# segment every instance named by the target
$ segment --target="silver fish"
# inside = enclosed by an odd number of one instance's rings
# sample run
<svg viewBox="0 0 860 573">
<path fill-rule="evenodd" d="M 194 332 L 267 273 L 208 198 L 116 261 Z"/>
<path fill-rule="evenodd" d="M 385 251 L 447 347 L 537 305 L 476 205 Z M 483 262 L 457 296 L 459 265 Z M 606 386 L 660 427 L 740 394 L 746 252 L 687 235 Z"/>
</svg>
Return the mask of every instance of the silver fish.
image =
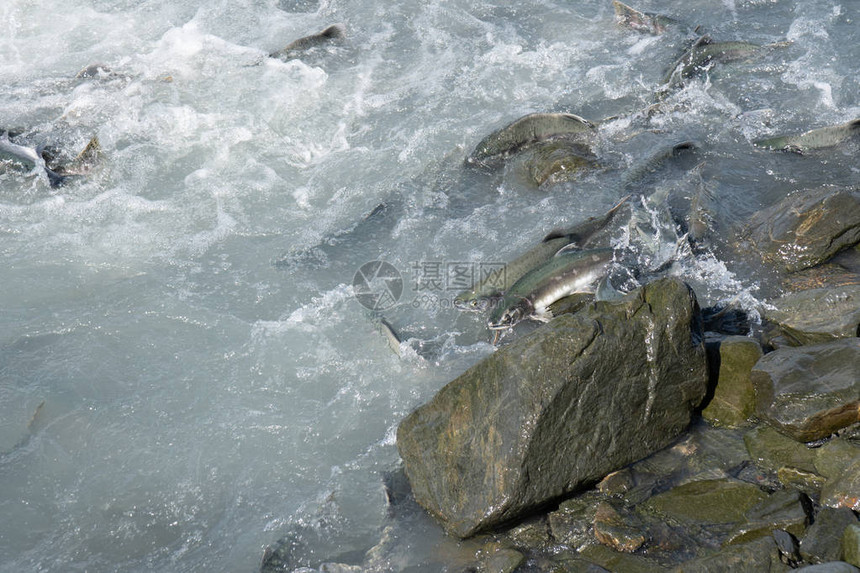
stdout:
<svg viewBox="0 0 860 573">
<path fill-rule="evenodd" d="M 613 250 L 607 248 L 572 252 L 554 257 L 543 265 L 531 271 L 518 280 L 503 297 L 488 320 L 488 328 L 492 330 L 507 329 L 528 318 L 546 321 L 552 317 L 547 307 L 563 298 L 575 293 L 594 292 L 595 285 L 608 272 L 613 260 Z"/>
<path fill-rule="evenodd" d="M 398 356 L 401 356 L 401 347 L 400 345 L 402 341 L 400 337 L 391 324 L 383 317 L 381 317 L 375 321 L 375 325 L 378 331 L 385 337 L 390 349 Z"/>
<path fill-rule="evenodd" d="M 695 169 L 695 188 L 691 194 L 689 211 L 685 219 L 687 231 L 687 237 L 694 245 L 700 243 L 707 235 L 710 230 L 711 222 L 711 216 L 709 213 L 708 205 L 713 199 L 713 194 L 704 181 L 701 174 L 701 168 L 703 164 L 699 164 Z"/>
<path fill-rule="evenodd" d="M 582 249 L 592 245 L 608 225 L 624 203 L 629 199 L 629 195 L 622 199 L 605 214 L 600 217 L 591 217 L 568 228 L 555 229 L 545 236 L 541 242 L 494 273 L 476 284 L 470 289 L 459 294 L 454 301 L 454 306 L 460 310 L 479 311 L 485 310 L 494 298 L 499 297 L 528 272 L 552 259 L 563 248 L 570 244 L 576 249 Z"/>
<path fill-rule="evenodd" d="M 44 169 L 48 177 L 51 187 L 55 188 L 61 186 L 64 182 L 66 178 L 50 169 L 47 165 L 41 153 L 41 148 L 32 148 L 16 144 L 10 140 L 8 132 L 4 132 L 0 138 L 0 154 L 11 158 L 37 169 Z"/>
<path fill-rule="evenodd" d="M 842 124 L 815 129 L 800 134 L 777 137 L 755 141 L 754 145 L 767 149 L 789 151 L 802 154 L 807 151 L 835 146 L 849 139 L 860 132 L 860 118 Z"/>
<path fill-rule="evenodd" d="M 568 113 L 533 113 L 525 116 L 495 131 L 483 139 L 467 159 L 466 164 L 472 164 L 485 165 L 495 160 L 502 159 L 533 143 L 557 137 L 586 136 L 594 132 L 596 128 L 595 124 L 579 116 Z"/>
<path fill-rule="evenodd" d="M 637 31 L 658 35 L 662 34 L 670 25 L 677 23 L 677 21 L 669 17 L 653 13 L 643 13 L 617 0 L 613 0 L 613 5 L 618 23 Z"/>
<path fill-rule="evenodd" d="M 300 38 L 292 42 L 282 49 L 269 54 L 270 57 L 285 60 L 294 59 L 300 56 L 303 52 L 330 42 L 344 39 L 346 36 L 345 27 L 341 24 L 334 24 L 315 34 Z"/>
<path fill-rule="evenodd" d="M 662 81 L 671 88 L 679 85 L 712 62 L 727 62 L 743 60 L 751 57 L 762 50 L 762 46 L 750 43 L 737 41 L 721 42 L 714 42 L 707 36 L 702 36 L 694 43 L 692 47 L 677 60 Z"/>
</svg>

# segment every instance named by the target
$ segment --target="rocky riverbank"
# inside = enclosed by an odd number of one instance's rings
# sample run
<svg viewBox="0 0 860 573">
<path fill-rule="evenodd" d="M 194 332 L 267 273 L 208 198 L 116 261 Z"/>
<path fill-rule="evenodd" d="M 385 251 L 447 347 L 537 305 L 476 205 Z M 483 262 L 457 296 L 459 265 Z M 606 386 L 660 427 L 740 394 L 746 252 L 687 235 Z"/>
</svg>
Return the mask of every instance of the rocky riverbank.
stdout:
<svg viewBox="0 0 860 573">
<path fill-rule="evenodd" d="M 762 325 L 748 336 L 729 336 L 708 330 L 694 292 L 678 278 L 659 278 L 616 301 L 590 302 L 513 341 L 454 380 L 400 423 L 396 441 L 404 465 L 387 478 L 392 525 L 372 549 L 329 559 L 303 558 L 300 544 L 284 544 L 268 552 L 263 571 L 290 570 L 301 564 L 327 571 L 397 571 L 392 556 L 407 550 L 397 546 L 395 531 L 405 516 L 426 510 L 450 534 L 451 546 L 437 565 L 446 571 L 789 571 L 860 571 L 860 552 L 860 283 L 856 265 L 860 255 L 860 190 L 824 188 L 792 194 L 779 205 L 754 216 L 740 235 L 738 252 L 782 271 L 787 293 L 762 309 Z"/>
</svg>

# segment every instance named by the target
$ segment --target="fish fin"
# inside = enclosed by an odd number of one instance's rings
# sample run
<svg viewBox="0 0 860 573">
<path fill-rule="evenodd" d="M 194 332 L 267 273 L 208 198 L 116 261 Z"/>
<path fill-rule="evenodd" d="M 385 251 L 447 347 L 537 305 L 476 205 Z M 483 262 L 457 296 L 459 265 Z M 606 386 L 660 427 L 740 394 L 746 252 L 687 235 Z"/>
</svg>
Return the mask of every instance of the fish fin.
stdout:
<svg viewBox="0 0 860 573">
<path fill-rule="evenodd" d="M 328 38 L 337 39 L 341 39 L 345 38 L 346 34 L 346 30 L 344 24 L 333 24 L 320 32 L 320 36 Z"/>
<path fill-rule="evenodd" d="M 673 156 L 676 156 L 680 153 L 690 150 L 696 150 L 699 146 L 695 141 L 690 140 L 684 141 L 674 145 L 673 144 L 672 151 Z"/>
<path fill-rule="evenodd" d="M 76 161 L 91 163 L 97 161 L 101 155 L 101 150 L 100 143 L 97 136 L 93 136 L 86 146 L 79 154 L 75 160 Z"/>
<path fill-rule="evenodd" d="M 543 238 L 541 242 L 547 242 L 555 239 L 562 238 L 567 236 L 567 234 L 563 228 L 557 228 L 552 230 Z"/>
<path fill-rule="evenodd" d="M 52 188 L 57 188 L 62 186 L 66 181 L 68 177 L 57 173 L 50 169 L 46 165 L 45 170 Z"/>
<path fill-rule="evenodd" d="M 576 252 L 581 251 L 581 249 L 578 244 L 574 242 L 567 245 L 561 248 L 553 255 L 554 257 L 563 256 Z"/>
</svg>

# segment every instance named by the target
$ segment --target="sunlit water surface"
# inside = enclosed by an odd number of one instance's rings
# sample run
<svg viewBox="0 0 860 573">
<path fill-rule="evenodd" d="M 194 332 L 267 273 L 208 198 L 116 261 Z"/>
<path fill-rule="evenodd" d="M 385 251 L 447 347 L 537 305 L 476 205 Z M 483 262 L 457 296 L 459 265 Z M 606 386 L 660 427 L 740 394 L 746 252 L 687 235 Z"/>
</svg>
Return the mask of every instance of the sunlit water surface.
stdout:
<svg viewBox="0 0 860 573">
<path fill-rule="evenodd" d="M 638 7 L 678 17 L 682 23 L 658 38 L 617 27 L 610 2 L 357 1 L 217 0 L 3 0 L 0 11 L 0 128 L 22 133 L 20 141 L 49 144 L 71 157 L 95 134 L 103 147 L 104 162 L 92 176 L 52 190 L 45 177 L 6 161 L 0 167 L 0 571 L 255 571 L 267 546 L 297 528 L 326 527 L 326 536 L 347 550 L 374 545 L 387 521 L 381 475 L 398 463 L 393 434 L 399 421 L 452 378 L 494 350 L 480 317 L 449 308 L 455 291 L 418 285 L 440 264 L 508 261 L 555 227 L 604 212 L 621 197 L 620 175 L 659 148 L 690 139 L 700 146 L 693 157 L 671 162 L 641 182 L 638 192 L 683 206 L 696 163 L 712 195 L 713 240 L 695 255 L 684 251 L 667 271 L 691 281 L 703 305 L 735 300 L 753 311 L 777 292 L 755 265 L 738 261 L 729 248 L 734 224 L 797 188 L 858 182 L 856 142 L 806 157 L 753 149 L 752 139 L 847 121 L 859 116 L 860 4 L 846 0 L 694 0 L 683 3 L 643 0 Z M 605 123 L 598 149 L 603 169 L 568 183 L 534 188 L 514 166 L 490 174 L 463 168 L 463 160 L 485 134 L 531 111 L 568 111 L 596 120 L 648 107 L 664 73 L 700 27 L 717 40 L 793 43 L 750 61 L 716 66 L 669 97 L 675 111 L 648 119 L 624 117 Z M 384 258 L 403 274 L 401 303 L 385 314 L 407 339 L 398 358 L 373 325 L 372 314 L 353 297 L 353 275 L 363 263 Z M 429 520 L 420 518 L 398 532 L 401 550 L 389 567 L 434 571 L 445 537 Z M 265 55 L 337 21 L 346 27 L 347 41 L 284 63 Z M 642 263 L 656 267 L 679 233 L 664 220 Z M 93 79 L 74 79 L 79 70 L 99 62 L 112 71 Z M 355 226 L 380 203 L 384 214 Z"/>
</svg>

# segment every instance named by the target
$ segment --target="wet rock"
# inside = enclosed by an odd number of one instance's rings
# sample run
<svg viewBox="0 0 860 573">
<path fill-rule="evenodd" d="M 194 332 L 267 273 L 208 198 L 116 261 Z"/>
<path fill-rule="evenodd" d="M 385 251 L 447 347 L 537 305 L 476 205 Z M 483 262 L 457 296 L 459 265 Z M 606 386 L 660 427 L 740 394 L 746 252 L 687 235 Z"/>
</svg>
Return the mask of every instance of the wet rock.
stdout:
<svg viewBox="0 0 860 573">
<path fill-rule="evenodd" d="M 795 468 L 803 471 L 815 473 L 816 469 L 815 463 L 816 451 L 799 442 L 782 434 L 770 426 L 762 425 L 751 430 L 745 434 L 744 439 L 747 449 L 754 463 L 760 468 L 775 472 L 784 467 Z"/>
<path fill-rule="evenodd" d="M 702 416 L 714 425 L 732 427 L 744 425 L 755 410 L 755 393 L 750 378 L 750 371 L 762 356 L 761 346 L 755 341 L 745 336 L 729 336 L 721 342 L 719 350 L 719 374 L 713 397 L 703 411 Z"/>
<path fill-rule="evenodd" d="M 780 553 L 780 558 L 782 562 L 792 567 L 796 567 L 802 560 L 799 549 L 799 543 L 795 537 L 786 531 L 780 530 L 773 530 L 772 535 Z"/>
<path fill-rule="evenodd" d="M 595 538 L 601 543 L 618 551 L 630 553 L 640 548 L 646 541 L 643 522 L 633 514 L 623 508 L 616 507 L 606 501 L 598 503 L 594 520 L 594 528 Z"/>
<path fill-rule="evenodd" d="M 626 468 L 621 470 L 611 473 L 597 484 L 597 490 L 609 496 L 620 496 L 631 490 L 635 485 L 630 468 Z"/>
<path fill-rule="evenodd" d="M 579 547 L 588 543 L 591 539 L 591 526 L 594 521 L 598 503 L 601 501 L 599 497 L 590 492 L 565 501 L 561 504 L 557 510 L 550 513 L 548 517 L 552 537 L 559 544 L 574 547 Z"/>
<path fill-rule="evenodd" d="M 516 550 L 503 544 L 496 542 L 490 542 L 481 549 L 478 554 L 478 571 L 490 573 L 511 573 L 517 569 L 525 560 L 525 556 Z"/>
<path fill-rule="evenodd" d="M 727 539 L 726 544 L 734 544 L 743 543 L 772 534 L 776 530 L 781 530 L 797 537 L 802 536 L 809 524 L 812 511 L 811 504 L 808 499 L 796 490 L 785 489 L 775 492 L 762 501 L 751 508 L 745 513 L 746 522 L 731 536 Z"/>
<path fill-rule="evenodd" d="M 752 371 L 751 378 L 756 391 L 756 408 L 758 415 L 768 421 L 782 432 L 799 441 L 808 442 L 827 437 L 836 431 L 857 422 L 860 417 L 860 378 L 857 374 L 857 366 L 860 362 L 860 338 L 849 338 L 818 345 L 780 349 L 766 355 L 758 362 Z"/>
<path fill-rule="evenodd" d="M 738 431 L 721 428 L 716 428 L 699 419 L 693 423 L 687 433 L 672 446 L 655 453 L 629 467 L 634 486 L 620 496 L 627 505 L 636 505 L 657 493 L 665 491 L 673 486 L 692 481 L 700 481 L 704 479 L 716 479 L 734 476 L 750 460 L 741 435 Z"/>
<path fill-rule="evenodd" d="M 841 561 L 834 561 L 815 565 L 811 565 L 797 569 L 798 572 L 811 573 L 860 573 L 860 570 L 852 565 Z"/>
<path fill-rule="evenodd" d="M 860 190 L 847 188 L 823 187 L 793 193 L 777 204 L 755 214 L 741 231 L 739 244 L 740 250 L 759 254 L 764 261 L 778 265 L 788 271 L 798 271 L 827 261 L 842 249 L 850 247 L 860 242 Z"/>
<path fill-rule="evenodd" d="M 860 511 L 860 459 L 856 459 L 845 468 L 842 472 L 829 479 L 822 489 L 821 498 L 821 503 L 832 508 L 849 508 L 855 511 Z"/>
<path fill-rule="evenodd" d="M 706 388 L 706 365 L 698 305 L 690 288 L 677 279 L 661 279 L 633 292 L 616 302 L 592 302 L 576 314 L 562 316 L 503 348 L 443 388 L 430 402 L 409 415 L 398 427 L 397 442 L 416 500 L 442 523 L 447 531 L 462 538 L 515 520 L 669 444 L 689 423 L 692 411 L 703 398 Z"/>
<path fill-rule="evenodd" d="M 772 573 L 788 571 L 789 566 L 781 562 L 779 549 L 773 538 L 768 536 L 748 543 L 730 546 L 715 554 L 686 562 L 674 568 L 672 573 Z"/>
<path fill-rule="evenodd" d="M 575 551 L 566 550 L 552 556 L 550 561 L 551 565 L 547 570 L 557 573 L 609 573 L 608 570 L 580 556 Z"/>
<path fill-rule="evenodd" d="M 544 516 L 529 519 L 513 528 L 506 533 L 506 536 L 516 548 L 537 550 L 547 548 L 552 542 L 552 537 L 548 517 Z"/>
<path fill-rule="evenodd" d="M 845 528 L 841 541 L 842 560 L 860 568 L 860 525 L 852 524 Z"/>
<path fill-rule="evenodd" d="M 834 478 L 841 474 L 844 469 L 856 460 L 860 459 L 860 446 L 854 444 L 841 438 L 831 440 L 815 450 L 815 456 L 814 463 L 818 473 L 826 478 Z"/>
<path fill-rule="evenodd" d="M 582 557 L 610 571 L 616 572 L 633 573 L 655 573 L 668 570 L 655 560 L 647 557 L 626 553 L 619 552 L 603 545 L 598 544 L 585 547 L 579 552 Z"/>
<path fill-rule="evenodd" d="M 800 549 L 802 557 L 810 563 L 816 563 L 839 560 L 841 555 L 840 541 L 846 528 L 851 525 L 857 525 L 858 519 L 851 510 L 844 508 L 835 509 L 831 508 L 823 508 L 817 513 L 815 523 L 808 530 L 800 541 Z"/>
<path fill-rule="evenodd" d="M 817 501 L 826 482 L 826 478 L 815 473 L 804 471 L 796 468 L 786 467 L 781 467 L 777 472 L 777 477 L 780 483 L 786 487 L 790 487 L 802 492 Z"/>
<path fill-rule="evenodd" d="M 820 288 L 788 294 L 772 302 L 775 309 L 765 311 L 765 318 L 779 325 L 781 334 L 794 345 L 810 345 L 824 343 L 835 339 L 858 336 L 858 326 L 860 326 L 860 284 Z"/>
<path fill-rule="evenodd" d="M 658 515 L 670 523 L 687 526 L 738 524 L 746 521 L 746 515 L 749 510 L 767 498 L 767 494 L 754 485 L 734 479 L 723 479 L 719 480 L 706 480 L 688 483 L 657 495 L 640 505 L 638 509 L 644 513 Z"/>
<path fill-rule="evenodd" d="M 831 262 L 793 273 L 782 279 L 782 285 L 788 292 L 800 291 L 830 287 L 836 287 L 860 284 L 860 274 L 847 269 L 843 266 Z"/>
</svg>

